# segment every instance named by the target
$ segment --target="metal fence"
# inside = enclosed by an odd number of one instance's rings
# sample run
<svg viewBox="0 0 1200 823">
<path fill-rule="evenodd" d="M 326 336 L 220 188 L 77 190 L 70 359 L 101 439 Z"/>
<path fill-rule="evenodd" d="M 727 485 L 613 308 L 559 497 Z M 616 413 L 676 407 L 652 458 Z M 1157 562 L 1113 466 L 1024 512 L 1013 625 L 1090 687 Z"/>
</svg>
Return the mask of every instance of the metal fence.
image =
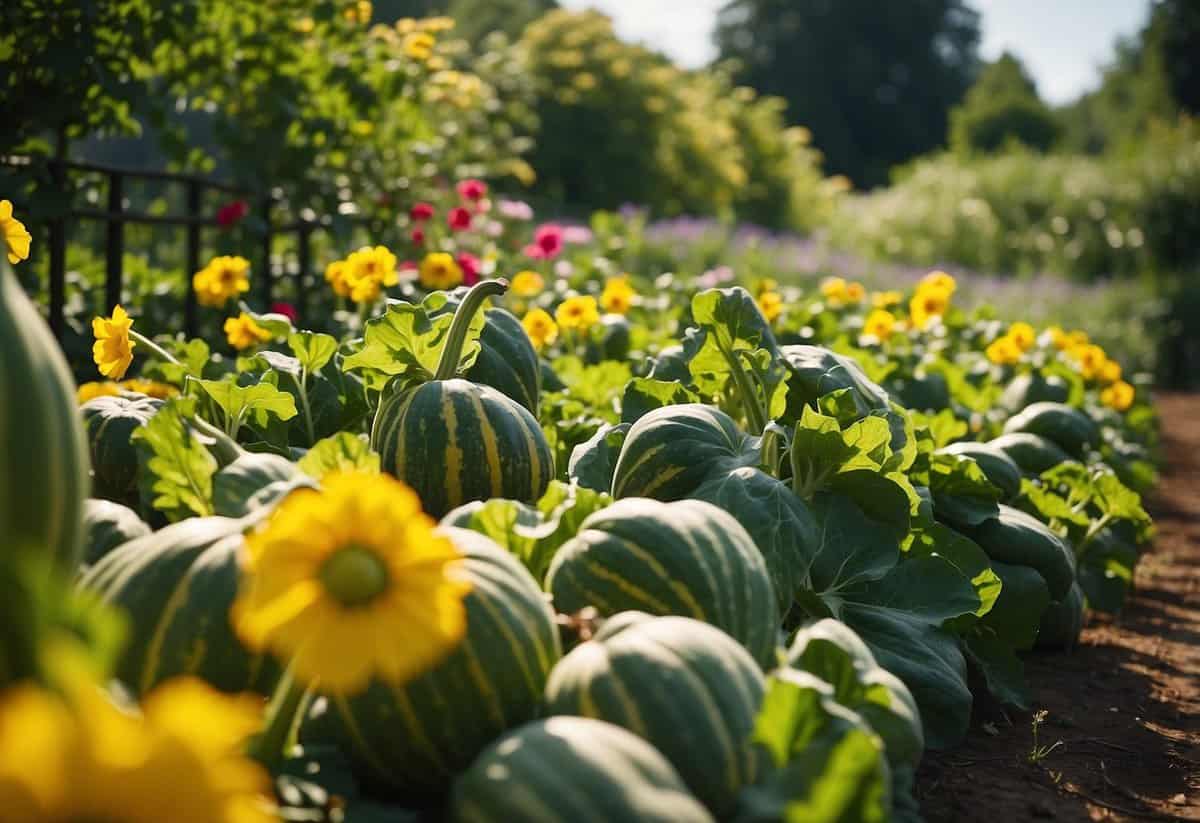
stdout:
<svg viewBox="0 0 1200 823">
<path fill-rule="evenodd" d="M 23 166 L 43 164 L 54 187 L 66 197 L 72 197 L 71 174 L 99 174 L 105 179 L 105 208 L 83 208 L 71 203 L 71 207 L 44 221 L 48 242 L 48 293 L 47 320 L 56 337 L 62 339 L 65 323 L 67 237 L 73 223 L 84 221 L 98 222 L 104 225 L 105 309 L 110 312 L 122 299 L 126 225 L 136 224 L 178 227 L 186 232 L 184 330 L 189 337 L 195 335 L 197 326 L 197 302 L 190 275 L 201 268 L 203 230 L 221 227 L 215 214 L 203 211 L 204 193 L 214 191 L 244 199 L 257 214 L 263 227 L 259 250 L 261 273 L 256 278 L 259 298 L 268 306 L 272 299 L 276 280 L 272 265 L 272 247 L 277 236 L 294 235 L 296 252 L 295 291 L 299 311 L 305 311 L 306 283 L 312 264 L 311 234 L 322 227 L 321 221 L 301 219 L 281 224 L 275 222 L 276 198 L 201 176 L 162 171 L 132 170 L 91 163 L 0 156 L 0 165 Z M 130 181 L 155 181 L 184 188 L 184 212 L 176 214 L 152 214 L 126 209 L 126 183 Z"/>
</svg>

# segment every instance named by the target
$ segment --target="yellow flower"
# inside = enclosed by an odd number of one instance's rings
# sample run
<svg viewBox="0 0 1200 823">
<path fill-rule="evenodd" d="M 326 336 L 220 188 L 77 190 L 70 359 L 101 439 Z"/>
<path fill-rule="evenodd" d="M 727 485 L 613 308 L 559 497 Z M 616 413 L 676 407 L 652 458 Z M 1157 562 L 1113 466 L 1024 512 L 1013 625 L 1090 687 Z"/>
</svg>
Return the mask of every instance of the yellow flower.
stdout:
<svg viewBox="0 0 1200 823">
<path fill-rule="evenodd" d="M 1069 356 L 1074 359 L 1082 376 L 1089 380 L 1096 378 L 1101 374 L 1107 361 L 1107 357 L 1104 351 L 1100 346 L 1092 344 L 1083 344 L 1075 346 L 1068 351 Z"/>
<path fill-rule="evenodd" d="M 910 302 L 910 313 L 912 325 L 918 329 L 924 329 L 932 318 L 943 316 L 949 305 L 951 292 L 937 286 L 923 286 L 918 288 Z"/>
<path fill-rule="evenodd" d="M 261 704 L 256 698 L 225 696 L 195 678 L 180 678 L 166 682 L 147 697 L 140 715 L 119 708 L 93 684 L 72 684 L 68 698 L 30 685 L 17 685 L 0 694 L 0 803 L 4 819 L 34 823 L 66 821 L 119 821 L 123 823 L 262 823 L 277 820 L 270 801 L 271 781 L 266 769 L 242 755 L 242 745 L 261 726 Z"/>
<path fill-rule="evenodd" d="M 313 18 L 307 16 L 298 19 L 293 25 L 294 30 L 302 34 L 311 33 L 315 27 L 315 22 Z"/>
<path fill-rule="evenodd" d="M 1135 389 L 1128 383 L 1122 380 L 1118 380 L 1102 390 L 1100 395 L 1101 403 L 1119 412 L 1123 412 L 1129 409 L 1135 399 Z"/>
<path fill-rule="evenodd" d="M 240 351 L 271 340 L 271 333 L 257 324 L 252 317 L 243 312 L 236 317 L 226 319 L 223 326 L 229 345 Z"/>
<path fill-rule="evenodd" d="M 1122 377 L 1122 367 L 1114 360 L 1108 359 L 1101 368 L 1099 372 L 1099 381 L 1107 385 L 1118 382 Z"/>
<path fill-rule="evenodd" d="M 1067 344 L 1066 348 L 1070 348 L 1084 345 L 1089 343 L 1090 339 L 1087 333 L 1081 330 L 1075 330 L 1066 335 Z"/>
<path fill-rule="evenodd" d="M 555 311 L 555 319 L 560 329 L 584 331 L 600 320 L 596 299 L 591 296 L 576 296 L 564 300 Z"/>
<path fill-rule="evenodd" d="M 1030 324 L 1022 322 L 1018 322 L 1011 325 L 1006 336 L 1010 338 L 1022 352 L 1028 351 L 1036 344 L 1036 332 Z"/>
<path fill-rule="evenodd" d="M 217 256 L 206 267 L 193 276 L 193 285 L 199 304 L 212 307 L 221 307 L 230 299 L 249 291 L 248 273 L 250 264 L 248 260 L 239 256 Z"/>
<path fill-rule="evenodd" d="M 778 292 L 770 291 L 761 293 L 756 301 L 757 305 L 763 316 L 769 323 L 774 322 L 783 311 L 783 298 Z"/>
<path fill-rule="evenodd" d="M 540 308 L 535 308 L 527 313 L 522 320 L 522 325 L 535 348 L 539 351 L 554 343 L 558 335 L 558 327 L 551 315 Z"/>
<path fill-rule="evenodd" d="M 862 284 L 857 282 L 851 282 L 846 285 L 844 297 L 847 302 L 854 303 L 860 302 L 864 299 L 866 292 Z"/>
<path fill-rule="evenodd" d="M 172 385 L 146 379 L 137 378 L 124 381 L 119 384 L 120 389 L 131 392 L 139 393 L 158 399 L 167 399 L 178 394 L 178 389 Z"/>
<path fill-rule="evenodd" d="M 365 24 L 370 22 L 373 14 L 373 4 L 368 0 L 354 0 L 343 10 L 343 15 L 346 20 L 353 23 Z"/>
<path fill-rule="evenodd" d="M 423 288 L 430 291 L 451 289 L 461 284 L 463 279 L 461 268 L 451 254 L 444 252 L 433 252 L 426 255 L 419 266 L 419 281 Z"/>
<path fill-rule="evenodd" d="M 1070 345 L 1070 341 L 1068 336 L 1060 327 L 1055 325 L 1047 328 L 1044 333 L 1054 347 L 1060 351 L 1067 349 Z"/>
<path fill-rule="evenodd" d="M 886 309 L 898 305 L 902 302 L 903 296 L 899 291 L 890 290 L 888 291 L 877 292 L 872 295 L 872 306 L 877 309 Z"/>
<path fill-rule="evenodd" d="M 22 222 L 13 217 L 13 211 L 11 202 L 4 198 L 0 203 L 0 231 L 3 235 L 7 252 L 7 259 L 10 264 L 15 264 L 28 258 L 30 252 L 31 236 Z"/>
<path fill-rule="evenodd" d="M 330 284 L 335 293 L 341 297 L 349 297 L 351 293 L 351 288 L 348 280 L 349 268 L 346 260 L 339 260 L 330 263 L 327 267 L 325 273 L 325 278 Z"/>
<path fill-rule="evenodd" d="M 755 292 L 757 297 L 769 292 L 773 292 L 778 290 L 778 282 L 771 278 L 763 278 L 762 280 L 758 281 Z"/>
<path fill-rule="evenodd" d="M 410 58 L 416 61 L 423 62 L 428 61 L 432 56 L 436 40 L 434 36 L 426 32 L 415 32 L 406 36 L 403 45 L 404 52 Z"/>
<path fill-rule="evenodd" d="M 845 299 L 847 290 L 847 283 L 843 278 L 837 277 L 827 278 L 820 283 L 820 290 L 823 296 L 828 300 L 835 303 L 840 302 Z"/>
<path fill-rule="evenodd" d="M 1022 349 L 1018 341 L 1008 335 L 996 338 L 986 349 L 986 356 L 993 363 L 1001 365 L 1015 364 L 1020 361 L 1022 354 Z"/>
<path fill-rule="evenodd" d="M 956 281 L 952 276 L 945 272 L 940 270 L 935 270 L 926 275 L 920 282 L 918 287 L 918 291 L 928 288 L 938 289 L 947 293 L 948 296 L 952 296 L 958 287 Z"/>
<path fill-rule="evenodd" d="M 864 333 L 882 341 L 887 340 L 893 333 L 897 321 L 893 314 L 885 310 L 878 309 L 871 312 L 865 320 L 863 329 Z"/>
<path fill-rule="evenodd" d="M 132 350 L 136 344 L 129 338 L 133 321 L 119 304 L 115 307 L 111 318 L 95 317 L 92 323 L 95 340 L 93 347 L 93 358 L 101 374 L 114 380 L 123 378 L 132 361 Z"/>
<path fill-rule="evenodd" d="M 341 275 L 352 300 L 359 303 L 370 303 L 378 299 L 384 286 L 395 286 L 399 281 L 396 257 L 384 246 L 363 248 L 351 254 L 345 261 L 345 268 Z"/>
<path fill-rule="evenodd" d="M 83 382 L 77 389 L 77 402 L 81 405 L 95 398 L 105 396 L 118 396 L 121 392 L 121 386 L 117 383 L 110 381 Z"/>
<path fill-rule="evenodd" d="M 544 289 L 544 279 L 539 273 L 529 270 L 525 270 L 516 274 L 511 281 L 510 288 L 515 297 L 528 298 L 535 296 Z"/>
<path fill-rule="evenodd" d="M 628 312 L 637 294 L 630 284 L 627 275 L 609 279 L 606 283 L 600 298 L 600 305 L 606 313 L 624 314 Z"/>
<path fill-rule="evenodd" d="M 244 561 L 247 577 L 232 610 L 233 623 L 246 644 L 292 661 L 297 677 L 308 685 L 319 681 L 322 692 L 345 694 L 361 691 L 375 675 L 399 686 L 433 667 L 457 646 L 467 629 L 463 599 L 470 589 L 455 567 L 461 556 L 452 542 L 435 531 L 436 522 L 422 511 L 416 493 L 399 481 L 386 476 L 362 473 L 335 473 L 324 476 L 322 490 L 303 489 L 288 496 L 261 529 L 247 536 Z"/>
</svg>

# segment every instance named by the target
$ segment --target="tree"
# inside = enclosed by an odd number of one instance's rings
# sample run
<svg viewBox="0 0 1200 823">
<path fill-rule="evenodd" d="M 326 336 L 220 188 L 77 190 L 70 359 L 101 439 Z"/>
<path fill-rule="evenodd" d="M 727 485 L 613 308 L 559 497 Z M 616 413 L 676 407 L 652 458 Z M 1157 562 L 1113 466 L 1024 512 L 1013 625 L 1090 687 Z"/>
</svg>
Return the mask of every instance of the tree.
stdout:
<svg viewBox="0 0 1200 823">
<path fill-rule="evenodd" d="M 1160 0 L 1153 13 L 1153 18 L 1160 33 L 1165 68 L 1173 97 L 1183 109 L 1194 115 L 1200 114 L 1200 5 L 1193 0 Z"/>
<path fill-rule="evenodd" d="M 456 34 L 476 44 L 493 31 L 502 31 L 512 39 L 519 38 L 527 25 L 535 19 L 559 6 L 557 0 L 375 0 L 373 20 L 392 24 L 398 18 L 409 17 L 415 18 L 444 15 L 456 20 Z"/>
<path fill-rule="evenodd" d="M 989 153 L 998 151 L 1015 142 L 1030 148 L 1043 151 L 1050 148 L 1058 138 L 1059 124 L 1054 114 L 1038 96 L 1036 86 L 1020 61 L 1006 51 L 999 59 L 984 69 L 962 103 L 951 111 L 951 126 L 950 141 L 955 150 L 964 153 L 980 152 Z"/>
<path fill-rule="evenodd" d="M 877 0 L 730 0 L 719 15 L 716 37 L 721 57 L 739 60 L 737 81 L 788 100 L 788 119 L 812 130 L 815 145 L 824 152 L 829 170 L 845 174 L 861 186 L 885 183 L 890 167 L 939 146 L 945 140 L 949 109 L 963 98 L 976 73 L 980 18 L 961 0 L 912 0 L 902 3 L 882 3 Z"/>
</svg>

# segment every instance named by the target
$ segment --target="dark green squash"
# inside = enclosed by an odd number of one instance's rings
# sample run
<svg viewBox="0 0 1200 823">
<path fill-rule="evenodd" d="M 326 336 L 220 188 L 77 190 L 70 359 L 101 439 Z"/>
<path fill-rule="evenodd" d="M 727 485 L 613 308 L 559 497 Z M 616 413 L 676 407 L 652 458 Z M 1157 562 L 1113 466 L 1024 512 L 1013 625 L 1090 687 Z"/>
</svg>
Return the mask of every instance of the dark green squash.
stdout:
<svg viewBox="0 0 1200 823">
<path fill-rule="evenodd" d="M 1026 432 L 1015 432 L 1001 435 L 985 444 L 1006 454 L 1026 475 L 1036 476 L 1048 470 L 1071 460 L 1071 456 L 1055 443 L 1042 436 Z"/>
<path fill-rule="evenodd" d="M 1020 493 L 1022 474 L 1021 469 L 1006 452 L 992 444 L 965 441 L 944 446 L 938 453 L 951 454 L 973 459 L 990 482 L 1002 491 L 1004 501 L 1012 500 Z"/>
<path fill-rule="evenodd" d="M 133 433 L 146 424 L 163 405 L 163 401 L 144 395 L 128 393 L 122 395 L 98 397 L 84 404 L 80 408 L 87 436 L 92 470 L 92 495 L 136 508 L 139 500 L 138 478 L 139 474 L 138 452 L 131 438 Z"/>
<path fill-rule="evenodd" d="M 1083 458 L 1088 450 L 1100 446 L 1100 428 L 1084 412 L 1062 403 L 1052 402 L 1038 402 L 1030 405 L 1006 421 L 1004 428 L 1006 434 L 1021 432 L 1039 435 L 1055 443 L 1072 457 Z"/>
<path fill-rule="evenodd" d="M 84 513 L 85 545 L 83 564 L 88 565 L 96 563 L 118 546 L 151 533 L 150 527 L 131 509 L 123 505 L 108 500 L 89 498 L 85 503 Z"/>
</svg>

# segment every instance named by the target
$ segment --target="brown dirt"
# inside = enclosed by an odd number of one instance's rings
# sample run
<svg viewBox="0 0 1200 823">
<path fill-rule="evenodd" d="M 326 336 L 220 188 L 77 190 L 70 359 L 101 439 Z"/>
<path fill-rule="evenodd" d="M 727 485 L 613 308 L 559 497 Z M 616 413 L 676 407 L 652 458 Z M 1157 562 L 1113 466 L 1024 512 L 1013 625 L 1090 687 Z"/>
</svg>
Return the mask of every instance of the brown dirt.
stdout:
<svg viewBox="0 0 1200 823">
<path fill-rule="evenodd" d="M 978 706 L 971 733 L 963 745 L 950 752 L 930 753 L 918 774 L 918 792 L 923 812 L 931 823 L 983 820 L 1010 823 L 1040 819 L 1064 821 L 1200 820 L 1200 395 L 1162 395 L 1158 399 L 1163 421 L 1164 469 L 1160 484 L 1148 505 L 1160 531 L 1151 552 L 1142 558 L 1135 576 L 1136 592 L 1116 619 L 1092 614 L 1080 646 L 1071 653 L 1035 653 L 1026 660 L 1026 673 L 1034 698 L 1033 709 L 1047 712 L 1037 742 L 1043 747 L 1062 742 L 1037 763 L 1029 761 L 1033 745 L 1031 714 L 1004 712 L 993 706 Z"/>
</svg>

